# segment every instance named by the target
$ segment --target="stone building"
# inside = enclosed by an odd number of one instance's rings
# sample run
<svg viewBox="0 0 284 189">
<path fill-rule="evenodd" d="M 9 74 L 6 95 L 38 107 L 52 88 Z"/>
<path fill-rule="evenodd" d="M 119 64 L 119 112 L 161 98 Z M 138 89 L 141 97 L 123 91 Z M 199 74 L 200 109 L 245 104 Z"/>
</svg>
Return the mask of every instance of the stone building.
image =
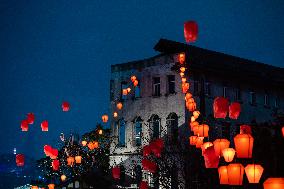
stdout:
<svg viewBox="0 0 284 189">
<path fill-rule="evenodd" d="M 110 163 L 111 166 L 120 165 L 125 169 L 125 176 L 132 178 L 137 177 L 138 173 L 141 169 L 142 147 L 155 138 L 164 138 L 166 142 L 166 146 L 170 148 L 177 136 L 180 142 L 184 138 L 183 143 L 187 146 L 188 137 L 190 134 L 188 128 L 188 120 L 190 116 L 185 107 L 184 100 L 184 95 L 181 91 L 181 81 L 177 66 L 177 55 L 183 51 L 186 55 L 187 68 L 186 75 L 190 83 L 190 91 L 193 95 L 204 118 L 210 122 L 213 118 L 212 104 L 215 97 L 222 96 L 228 98 L 231 102 L 236 101 L 240 102 L 242 106 L 242 111 L 238 120 L 234 121 L 227 119 L 220 121 L 214 122 L 214 126 L 210 125 L 216 131 L 212 136 L 227 137 L 231 139 L 236 133 L 240 124 L 254 122 L 258 123 L 269 122 L 273 122 L 275 115 L 283 113 L 284 107 L 284 69 L 236 57 L 165 39 L 161 39 L 153 48 L 160 53 L 156 56 L 142 60 L 113 65 L 111 68 L 111 73 L 110 90 L 111 112 L 118 112 L 118 117 L 111 119 L 111 124 L 112 134 L 115 139 L 111 146 Z M 184 162 L 176 155 L 174 160 L 170 162 L 170 167 L 175 167 L 176 172 L 176 176 L 170 175 L 169 188 L 187 188 L 187 178 L 181 178 L 180 184 L 174 185 L 174 177 L 179 177 L 185 174 Z M 162 181 L 154 183 L 153 179 L 153 175 L 142 171 L 142 178 L 148 180 L 151 186 L 158 188 L 166 188 L 158 185 Z M 138 86 L 134 88 L 130 79 L 132 75 L 136 76 L 139 82 Z M 122 90 L 131 87 L 131 92 L 127 96 L 122 94 Z M 117 102 L 123 102 L 123 110 L 117 110 L 116 105 Z M 158 175 L 158 179 L 163 180 L 162 175 Z"/>
</svg>

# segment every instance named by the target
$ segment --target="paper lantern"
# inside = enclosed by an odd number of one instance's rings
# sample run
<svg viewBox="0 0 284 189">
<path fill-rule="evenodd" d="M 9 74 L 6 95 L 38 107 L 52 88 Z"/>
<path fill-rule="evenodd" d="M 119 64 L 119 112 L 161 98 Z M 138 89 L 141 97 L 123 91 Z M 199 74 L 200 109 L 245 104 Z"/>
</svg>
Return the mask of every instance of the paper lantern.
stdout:
<svg viewBox="0 0 284 189">
<path fill-rule="evenodd" d="M 19 166 L 24 166 L 25 161 L 25 157 L 24 154 L 17 154 L 16 157 L 16 165 Z"/>
<path fill-rule="evenodd" d="M 228 174 L 227 170 L 227 166 L 221 166 L 218 168 L 219 178 L 220 184 L 223 185 L 229 184 Z"/>
<path fill-rule="evenodd" d="M 238 159 L 239 158 L 251 158 L 252 156 L 253 144 L 254 140 L 252 136 L 249 134 L 239 134 L 234 137 L 234 139 L 235 147 Z"/>
<path fill-rule="evenodd" d="M 133 83 L 134 87 L 138 86 L 139 83 L 138 80 L 135 80 Z"/>
<path fill-rule="evenodd" d="M 65 101 L 65 102 L 62 103 L 62 111 L 66 112 L 70 110 L 70 104 L 69 103 Z"/>
<path fill-rule="evenodd" d="M 185 60 L 185 53 L 179 53 L 178 58 L 178 60 L 180 64 L 184 64 Z"/>
<path fill-rule="evenodd" d="M 196 103 L 194 102 L 186 102 L 186 108 L 191 112 L 195 110 L 196 110 Z"/>
<path fill-rule="evenodd" d="M 28 126 L 29 128 L 28 121 L 26 120 L 22 120 L 21 123 L 21 127 L 22 131 L 28 131 Z"/>
<path fill-rule="evenodd" d="M 130 78 L 133 83 L 136 79 L 137 79 L 135 75 L 132 75 L 134 76 L 130 76 L 132 77 Z"/>
<path fill-rule="evenodd" d="M 35 115 L 32 113 L 28 113 L 27 116 L 27 120 L 28 124 L 33 124 L 35 119 Z"/>
<path fill-rule="evenodd" d="M 48 184 L 48 189 L 54 189 L 55 188 L 55 184 Z"/>
<path fill-rule="evenodd" d="M 229 107 L 229 117 L 232 119 L 238 119 L 239 116 L 241 111 L 241 107 L 240 103 L 236 102 L 232 102 Z"/>
<path fill-rule="evenodd" d="M 52 161 L 52 167 L 54 171 L 58 171 L 59 169 L 60 164 L 59 160 L 55 159 Z"/>
<path fill-rule="evenodd" d="M 282 127 L 282 135 L 284 138 L 284 127 Z"/>
<path fill-rule="evenodd" d="M 196 120 L 199 116 L 200 114 L 200 112 L 199 111 L 193 111 L 193 115 Z"/>
<path fill-rule="evenodd" d="M 86 146 L 87 145 L 87 141 L 84 140 L 80 143 L 82 143 L 82 146 Z"/>
<path fill-rule="evenodd" d="M 183 77 L 184 77 L 184 73 L 182 72 L 180 72 L 180 76 Z"/>
<path fill-rule="evenodd" d="M 94 142 L 89 142 L 88 144 L 88 148 L 91 150 L 93 150 L 99 147 L 99 143 L 96 141 L 92 141 Z"/>
<path fill-rule="evenodd" d="M 120 168 L 118 167 L 113 167 L 112 170 L 112 175 L 114 179 L 120 179 L 120 173 L 121 175 Z"/>
<path fill-rule="evenodd" d="M 38 186 L 32 186 L 31 189 L 38 189 Z"/>
<path fill-rule="evenodd" d="M 182 83 L 184 83 L 188 80 L 184 77 L 182 78 L 181 79 Z"/>
<path fill-rule="evenodd" d="M 52 159 L 56 159 L 58 155 L 58 150 L 53 148 L 49 145 L 45 145 L 44 148 L 44 152 L 46 155 L 47 156 L 48 156 Z"/>
<path fill-rule="evenodd" d="M 71 156 L 67 158 L 67 165 L 69 166 L 73 166 L 75 159 L 74 161 L 74 157 L 71 157 Z"/>
<path fill-rule="evenodd" d="M 245 168 L 245 172 L 248 179 L 249 183 L 259 183 L 259 181 L 262 175 L 263 171 L 264 170 L 262 166 L 257 164 L 248 164 Z"/>
<path fill-rule="evenodd" d="M 128 90 L 126 89 L 122 89 L 122 95 L 126 96 L 127 94 L 128 96 Z"/>
<path fill-rule="evenodd" d="M 192 130 L 195 136 L 196 135 L 198 134 L 198 129 L 199 125 L 194 125 L 192 129 Z"/>
<path fill-rule="evenodd" d="M 180 72 L 183 72 L 181 73 L 185 72 L 186 68 L 184 67 L 180 67 Z"/>
<path fill-rule="evenodd" d="M 193 129 L 196 125 L 198 128 L 199 124 L 197 121 L 196 121 L 192 122 L 189 123 L 191 131 L 193 131 Z"/>
<path fill-rule="evenodd" d="M 219 158 L 220 157 L 216 156 L 215 151 L 213 146 L 211 146 L 207 147 L 204 151 L 203 155 L 204 157 L 205 167 L 208 168 L 218 168 L 219 162 Z"/>
<path fill-rule="evenodd" d="M 196 132 L 197 136 L 204 137 L 208 137 L 209 127 L 207 124 L 201 124 L 203 125 L 200 125 L 196 128 L 199 128 L 197 130 L 197 134 Z"/>
<path fill-rule="evenodd" d="M 213 143 L 211 142 L 204 142 L 201 146 L 202 154 L 202 156 L 204 152 L 208 147 L 213 146 Z M 214 148 L 213 147 L 213 149 L 214 149 Z"/>
<path fill-rule="evenodd" d="M 123 106 L 121 102 L 118 102 L 117 105 L 117 109 L 121 110 Z"/>
<path fill-rule="evenodd" d="M 82 157 L 78 155 L 79 156 L 75 156 L 75 163 L 77 164 L 81 164 L 82 158 Z"/>
<path fill-rule="evenodd" d="M 41 127 L 42 131 L 48 131 L 48 121 L 46 120 L 41 123 Z"/>
<path fill-rule="evenodd" d="M 129 94 L 131 92 L 131 88 L 129 87 L 126 89 Z"/>
<path fill-rule="evenodd" d="M 263 182 L 264 189 L 283 189 L 284 187 L 284 178 L 267 178 L 269 179 L 265 180 L 264 184 Z"/>
<path fill-rule="evenodd" d="M 139 189 L 148 189 L 148 182 L 146 181 L 141 181 L 140 184 Z"/>
<path fill-rule="evenodd" d="M 190 145 L 196 145 L 197 136 L 191 136 L 189 137 L 190 143 Z"/>
<path fill-rule="evenodd" d="M 54 148 L 52 148 L 50 156 L 51 159 L 56 159 L 58 155 L 58 150 Z"/>
<path fill-rule="evenodd" d="M 204 137 L 197 137 L 196 142 L 196 148 L 201 148 L 201 146 L 203 143 L 203 141 Z"/>
<path fill-rule="evenodd" d="M 188 92 L 186 91 L 188 91 L 190 87 L 189 83 L 182 83 L 182 93 L 184 93 L 184 94 Z"/>
<path fill-rule="evenodd" d="M 244 168 L 242 164 L 236 163 L 232 163 L 234 164 L 229 164 L 227 167 L 228 177 L 229 181 L 229 185 L 242 185 L 243 180 Z"/>
<path fill-rule="evenodd" d="M 229 102 L 228 99 L 227 99 L 223 97 L 218 97 L 214 99 L 213 107 L 214 115 L 215 118 L 226 118 L 229 106 Z"/>
<path fill-rule="evenodd" d="M 226 148 L 229 148 L 230 142 L 226 139 L 217 139 L 213 142 L 214 146 L 215 154 L 218 156 L 222 156 L 223 154 L 222 155 L 222 150 Z"/>
<path fill-rule="evenodd" d="M 189 121 L 193 122 L 196 121 L 196 118 L 193 116 L 191 116 L 191 120 Z"/>
<path fill-rule="evenodd" d="M 198 32 L 198 26 L 196 22 L 194 21 L 188 21 L 184 23 L 184 36 L 187 43 L 191 42 L 195 42 L 197 38 Z"/>
<path fill-rule="evenodd" d="M 225 161 L 228 162 L 232 162 L 234 158 L 235 154 L 235 150 L 232 148 L 226 148 L 222 150 L 222 154 L 224 158 Z"/>
<path fill-rule="evenodd" d="M 143 156 L 145 157 L 150 155 L 151 151 L 151 149 L 149 145 L 145 145 L 143 148 Z"/>
<path fill-rule="evenodd" d="M 63 183 L 66 179 L 67 178 L 66 175 L 62 174 L 64 175 L 61 175 L 61 181 L 63 181 Z"/>
<path fill-rule="evenodd" d="M 192 98 L 192 94 L 190 93 L 186 93 L 185 97 L 185 101 L 187 101 Z"/>
<path fill-rule="evenodd" d="M 55 184 L 48 184 L 48 189 L 54 189 L 55 188 Z"/>
<path fill-rule="evenodd" d="M 105 124 L 108 120 L 108 115 L 103 115 L 102 118 L 102 120 Z"/>
<path fill-rule="evenodd" d="M 252 131 L 250 126 L 248 125 L 241 125 L 240 128 L 240 134 L 252 134 Z"/>
<path fill-rule="evenodd" d="M 103 134 L 103 130 L 101 129 L 99 129 L 98 132 L 99 135 L 102 135 Z"/>
<path fill-rule="evenodd" d="M 114 118 L 118 117 L 118 113 L 116 112 L 114 112 L 113 115 Z"/>
<path fill-rule="evenodd" d="M 144 170 L 149 171 L 151 173 L 155 173 L 157 171 L 157 167 L 156 163 L 151 161 L 147 159 L 143 159 L 142 162 L 143 171 Z"/>
</svg>

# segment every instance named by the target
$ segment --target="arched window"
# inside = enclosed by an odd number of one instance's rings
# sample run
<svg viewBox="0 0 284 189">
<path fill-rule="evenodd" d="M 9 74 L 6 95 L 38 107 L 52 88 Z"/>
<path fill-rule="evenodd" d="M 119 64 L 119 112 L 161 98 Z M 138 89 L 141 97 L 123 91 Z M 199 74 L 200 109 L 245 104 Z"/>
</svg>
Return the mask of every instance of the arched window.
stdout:
<svg viewBox="0 0 284 189">
<path fill-rule="evenodd" d="M 142 140 L 142 121 L 141 117 L 136 117 L 134 120 L 134 132 L 133 130 L 134 144 L 137 146 L 141 146 Z"/>
<path fill-rule="evenodd" d="M 160 138 L 160 120 L 159 116 L 155 115 L 152 115 L 149 121 L 150 125 L 151 136 L 152 140 Z"/>
<path fill-rule="evenodd" d="M 119 120 L 118 127 L 118 145 L 121 147 L 125 147 L 126 135 L 126 127 L 125 129 L 126 124 L 124 119 L 122 118 L 123 119 Z"/>
<path fill-rule="evenodd" d="M 167 118 L 166 122 L 167 126 L 167 138 L 169 143 L 177 143 L 178 139 L 178 117 L 176 113 L 170 113 L 168 117 Z"/>
</svg>

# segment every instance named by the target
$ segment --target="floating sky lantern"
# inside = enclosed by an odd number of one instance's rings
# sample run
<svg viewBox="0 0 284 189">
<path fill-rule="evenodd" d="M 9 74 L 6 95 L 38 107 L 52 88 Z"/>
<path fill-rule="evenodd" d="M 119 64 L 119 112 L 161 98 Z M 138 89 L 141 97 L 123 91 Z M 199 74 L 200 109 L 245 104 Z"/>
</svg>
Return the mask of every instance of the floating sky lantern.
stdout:
<svg viewBox="0 0 284 189">
<path fill-rule="evenodd" d="M 197 137 L 196 142 L 196 148 L 201 148 L 201 146 L 203 143 L 203 141 L 204 137 Z"/>
<path fill-rule="evenodd" d="M 31 189 L 38 189 L 38 186 L 33 185 L 32 187 L 31 185 Z"/>
<path fill-rule="evenodd" d="M 229 106 L 229 103 L 228 99 L 227 99 L 223 97 L 218 97 L 214 99 L 213 107 L 214 115 L 215 118 L 224 118 L 222 119 L 226 118 Z"/>
<path fill-rule="evenodd" d="M 216 156 L 215 151 L 213 146 L 211 146 L 207 147 L 204 151 L 203 155 L 204 157 L 205 167 L 208 168 L 218 168 L 219 162 L 219 156 Z"/>
<path fill-rule="evenodd" d="M 179 73 L 181 77 L 184 77 L 184 73 L 182 72 Z"/>
<path fill-rule="evenodd" d="M 183 73 L 185 72 L 186 68 L 184 67 L 180 67 L 180 72 Z"/>
<path fill-rule="evenodd" d="M 67 158 L 67 165 L 69 166 L 73 166 L 73 165 L 75 161 L 74 157 L 70 156 Z"/>
<path fill-rule="evenodd" d="M 229 164 L 227 167 L 229 183 L 229 185 L 242 185 L 243 181 L 244 168 L 242 164 L 236 163 L 232 163 L 234 164 Z"/>
<path fill-rule="evenodd" d="M 190 84 L 188 83 L 182 83 L 182 93 L 186 94 L 190 87 Z"/>
<path fill-rule="evenodd" d="M 58 171 L 59 169 L 60 164 L 59 160 L 55 159 L 52 161 L 52 167 L 54 171 Z"/>
<path fill-rule="evenodd" d="M 64 182 L 66 179 L 67 178 L 66 175 L 63 174 L 63 176 L 62 174 L 60 178 L 62 179 L 60 180 Z"/>
<path fill-rule="evenodd" d="M 46 131 L 44 132 L 48 131 L 48 122 L 49 121 L 45 120 L 41 123 L 41 127 L 42 131 Z"/>
<path fill-rule="evenodd" d="M 229 184 L 228 174 L 227 167 L 228 166 L 220 166 L 218 169 L 219 176 L 219 180 L 221 185 L 225 185 Z"/>
<path fill-rule="evenodd" d="M 22 131 L 28 131 L 29 125 L 27 120 L 22 120 L 21 123 L 21 127 Z"/>
<path fill-rule="evenodd" d="M 82 146 L 86 146 L 87 145 L 87 141 L 84 140 L 80 143 L 82 143 Z"/>
<path fill-rule="evenodd" d="M 122 95 L 126 96 L 127 94 L 128 96 L 128 90 L 126 89 L 122 89 Z"/>
<path fill-rule="evenodd" d="M 191 120 L 189 121 L 193 122 L 196 121 L 196 118 L 193 116 L 191 116 Z"/>
<path fill-rule="evenodd" d="M 193 111 L 193 115 L 196 120 L 199 116 L 200 114 L 200 112 L 199 111 Z"/>
<path fill-rule="evenodd" d="M 102 135 L 103 134 L 103 130 L 101 129 L 99 129 L 98 132 L 99 135 Z"/>
<path fill-rule="evenodd" d="M 184 36 L 187 43 L 191 42 L 195 42 L 197 38 L 198 32 L 198 26 L 196 22 L 194 21 L 188 21 L 184 23 Z"/>
<path fill-rule="evenodd" d="M 196 102 L 192 101 L 194 102 L 190 101 L 187 101 L 186 104 L 186 108 L 191 112 L 196 110 Z"/>
<path fill-rule="evenodd" d="M 222 150 L 222 154 L 224 158 L 225 161 L 228 162 L 232 162 L 234 158 L 235 154 L 235 150 L 232 148 L 226 148 Z"/>
<path fill-rule="evenodd" d="M 201 146 L 202 154 L 202 156 L 204 152 L 208 147 L 213 146 L 213 143 L 211 142 L 204 142 Z M 214 149 L 214 148 L 213 147 L 213 149 Z"/>
<path fill-rule="evenodd" d="M 197 136 L 191 136 L 189 137 L 190 145 L 196 145 Z"/>
<path fill-rule="evenodd" d="M 133 83 L 137 78 L 134 74 L 133 76 L 130 77 L 132 78 L 130 78 Z"/>
<path fill-rule="evenodd" d="M 58 150 L 53 148 L 49 145 L 45 145 L 44 148 L 44 152 L 46 155 L 47 156 L 48 156 L 52 159 L 56 159 L 58 155 Z"/>
<path fill-rule="evenodd" d="M 28 113 L 27 115 L 27 119 L 26 119 L 28 123 L 29 124 L 33 124 L 35 119 L 35 115 L 32 113 Z"/>
<path fill-rule="evenodd" d="M 197 136 L 202 137 L 208 137 L 209 127 L 207 124 L 202 124 L 198 126 L 197 129 L 197 134 L 196 132 Z"/>
<path fill-rule="evenodd" d="M 181 80 L 182 80 L 182 83 L 186 83 L 187 80 L 184 76 Z"/>
<path fill-rule="evenodd" d="M 245 168 L 245 172 L 248 179 L 249 183 L 259 183 L 259 181 L 262 175 L 263 171 L 264 170 L 262 166 L 257 164 L 248 164 Z"/>
<path fill-rule="evenodd" d="M 55 184 L 51 184 L 53 183 L 49 184 L 48 185 L 48 189 L 54 189 L 55 188 Z"/>
<path fill-rule="evenodd" d="M 121 102 L 118 102 L 117 105 L 116 105 L 118 110 L 121 110 L 123 106 Z"/>
<path fill-rule="evenodd" d="M 76 156 L 75 157 L 75 163 L 77 164 L 81 164 L 82 158 L 82 156 L 78 155 Z"/>
<path fill-rule="evenodd" d="M 107 116 L 106 114 L 102 116 L 102 120 L 105 124 L 108 120 L 108 114 Z"/>
<path fill-rule="evenodd" d="M 93 141 L 88 143 L 88 148 L 91 150 L 93 150 L 99 147 L 99 143 L 97 141 Z"/>
<path fill-rule="evenodd" d="M 234 139 L 235 147 L 238 159 L 239 158 L 251 158 L 252 156 L 253 145 L 254 139 L 250 134 L 239 134 L 234 137 Z"/>
<path fill-rule="evenodd" d="M 222 150 L 226 148 L 229 148 L 230 142 L 226 139 L 217 139 L 213 142 L 214 146 L 215 154 L 218 156 L 222 156 L 223 154 L 222 155 Z"/>
<path fill-rule="evenodd" d="M 241 111 L 241 107 L 240 103 L 236 102 L 232 102 L 229 107 L 229 117 L 232 119 L 238 119 L 239 116 Z"/>
<path fill-rule="evenodd" d="M 138 86 L 139 83 L 138 80 L 135 80 L 133 83 L 134 87 Z"/>
<path fill-rule="evenodd" d="M 65 101 L 65 102 L 62 103 L 62 111 L 66 112 L 70 110 L 70 104 L 69 103 Z"/>
<path fill-rule="evenodd" d="M 185 97 L 185 101 L 187 101 L 192 98 L 192 94 L 190 93 L 186 93 Z"/>
<path fill-rule="evenodd" d="M 267 178 L 269 179 L 265 180 L 264 184 L 263 182 L 264 189 L 283 189 L 284 187 L 284 178 Z"/>
<path fill-rule="evenodd" d="M 121 175 L 120 168 L 118 167 L 113 167 L 112 170 L 112 175 L 114 179 L 120 179 L 120 173 Z"/>
<path fill-rule="evenodd" d="M 118 113 L 116 112 L 114 112 L 113 115 L 114 118 L 118 117 Z"/>
<path fill-rule="evenodd" d="M 19 166 L 24 166 L 25 161 L 25 157 L 24 154 L 17 154 L 16 157 L 16 165 Z"/>
<path fill-rule="evenodd" d="M 284 138 L 284 125 L 282 128 L 282 135 Z"/>
<path fill-rule="evenodd" d="M 185 60 L 185 53 L 179 53 L 178 58 L 178 60 L 180 64 L 184 64 Z"/>
</svg>

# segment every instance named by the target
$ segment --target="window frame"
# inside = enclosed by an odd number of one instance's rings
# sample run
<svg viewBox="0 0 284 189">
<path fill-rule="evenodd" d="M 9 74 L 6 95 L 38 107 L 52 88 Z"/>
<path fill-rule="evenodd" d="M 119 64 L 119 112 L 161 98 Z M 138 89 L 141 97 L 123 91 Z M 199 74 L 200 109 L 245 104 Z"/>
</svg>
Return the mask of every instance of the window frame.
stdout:
<svg viewBox="0 0 284 189">
<path fill-rule="evenodd" d="M 152 81 L 153 89 L 152 94 L 153 92 L 152 96 L 156 97 L 161 96 L 161 82 L 160 77 L 153 77 Z M 160 81 L 156 83 L 155 79 L 157 79 Z"/>
<path fill-rule="evenodd" d="M 256 92 L 254 91 L 250 91 L 249 103 L 254 106 L 256 106 L 256 100 L 257 102 L 256 97 Z"/>
<path fill-rule="evenodd" d="M 175 94 L 176 92 L 176 88 L 175 90 L 176 86 L 176 79 L 175 75 L 167 75 L 167 90 L 168 94 Z"/>
<path fill-rule="evenodd" d="M 133 125 L 134 127 L 133 126 L 134 130 L 133 128 L 134 133 L 133 131 L 133 136 L 134 146 L 140 147 L 141 145 L 142 147 L 142 136 L 143 128 L 143 124 L 142 120 L 138 120 L 139 116 L 138 119 L 137 117 Z M 140 143 L 141 144 L 137 145 L 137 124 L 140 124 L 140 130 L 141 128 L 140 135 Z"/>
</svg>

